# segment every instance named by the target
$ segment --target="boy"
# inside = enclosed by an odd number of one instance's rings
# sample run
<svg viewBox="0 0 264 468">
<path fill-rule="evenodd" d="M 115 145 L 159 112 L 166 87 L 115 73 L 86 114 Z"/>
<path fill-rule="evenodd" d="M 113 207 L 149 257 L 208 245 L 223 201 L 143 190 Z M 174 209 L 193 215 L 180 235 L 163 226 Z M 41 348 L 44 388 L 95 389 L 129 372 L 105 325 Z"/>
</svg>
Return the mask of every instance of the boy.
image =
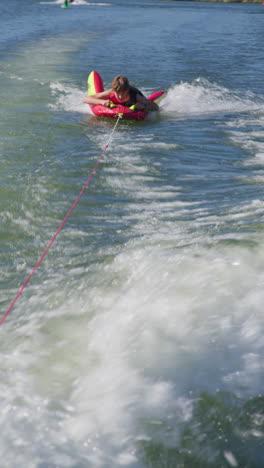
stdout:
<svg viewBox="0 0 264 468">
<path fill-rule="evenodd" d="M 128 79 L 122 75 L 118 75 L 113 79 L 112 84 L 112 88 L 89 96 L 84 99 L 84 102 L 91 105 L 96 105 L 100 104 L 108 108 L 112 102 L 117 105 L 122 105 L 128 107 L 134 106 L 134 110 L 156 111 L 160 109 L 154 101 L 149 100 L 136 88 L 130 85 Z"/>
</svg>

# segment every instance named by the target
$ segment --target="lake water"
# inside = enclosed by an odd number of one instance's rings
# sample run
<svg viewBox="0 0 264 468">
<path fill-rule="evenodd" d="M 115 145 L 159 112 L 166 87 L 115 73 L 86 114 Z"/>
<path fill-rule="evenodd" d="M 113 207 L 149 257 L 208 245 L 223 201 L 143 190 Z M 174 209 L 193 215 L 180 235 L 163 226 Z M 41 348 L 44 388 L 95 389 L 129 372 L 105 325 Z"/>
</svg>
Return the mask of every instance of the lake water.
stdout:
<svg viewBox="0 0 264 468">
<path fill-rule="evenodd" d="M 158 112 L 143 122 L 119 122 L 110 145 L 88 187 L 64 227 L 0 329 L 1 468 L 184 468 L 264 467 L 264 368 L 263 361 L 264 339 L 264 254 L 263 243 L 264 223 L 264 142 L 263 33 L 264 7 L 260 5 L 135 0 L 77 1 L 64 10 L 59 2 L 2 0 L 0 22 L 0 115 L 0 253 L 1 317 L 8 307 L 73 204 L 113 131 L 114 121 L 96 119 L 83 101 L 87 91 L 87 76 L 92 69 L 100 72 L 107 88 L 115 75 L 122 73 L 147 95 L 161 89 L 167 92 Z"/>
</svg>

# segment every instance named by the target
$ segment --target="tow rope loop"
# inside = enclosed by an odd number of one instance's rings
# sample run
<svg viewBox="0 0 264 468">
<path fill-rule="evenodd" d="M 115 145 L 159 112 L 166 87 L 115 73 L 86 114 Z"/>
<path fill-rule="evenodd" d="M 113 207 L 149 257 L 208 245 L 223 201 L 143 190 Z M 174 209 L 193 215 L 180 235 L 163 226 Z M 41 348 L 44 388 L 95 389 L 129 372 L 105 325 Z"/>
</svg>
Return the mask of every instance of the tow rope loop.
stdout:
<svg viewBox="0 0 264 468">
<path fill-rule="evenodd" d="M 48 251 L 53 244 L 57 237 L 60 232 L 64 226 L 67 220 L 78 203 L 83 194 L 85 190 L 89 184 L 97 169 L 103 157 L 111 142 L 118 123 L 121 118 L 122 118 L 122 114 L 119 114 L 117 120 L 108 140 L 93 169 L 92 170 L 83 187 L 73 204 L 54 235 L 38 260 L 33 269 L 19 290 L 11 303 L 5 313 L 0 320 L 0 325 L 2 325 L 9 313 L 12 309 L 25 288 L 29 282 L 39 266 L 42 262 Z"/>
</svg>

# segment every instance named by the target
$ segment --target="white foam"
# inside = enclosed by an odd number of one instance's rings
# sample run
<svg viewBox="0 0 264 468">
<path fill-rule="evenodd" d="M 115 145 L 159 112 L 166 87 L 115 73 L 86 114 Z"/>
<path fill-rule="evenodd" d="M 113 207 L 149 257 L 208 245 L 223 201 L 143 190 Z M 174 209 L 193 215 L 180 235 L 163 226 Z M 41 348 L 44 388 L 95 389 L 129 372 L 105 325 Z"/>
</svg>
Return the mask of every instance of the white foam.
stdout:
<svg viewBox="0 0 264 468">
<path fill-rule="evenodd" d="M 84 0 L 75 0 L 71 3 L 69 3 L 69 7 L 82 5 L 91 6 L 111 6 L 111 4 L 110 3 L 94 2 L 87 2 Z M 61 5 L 65 2 L 62 0 L 54 0 L 56 1 L 48 2 L 39 2 L 39 4 L 52 5 Z"/>
<path fill-rule="evenodd" d="M 49 84 L 52 91 L 52 93 L 56 97 L 55 103 L 49 104 L 49 107 L 54 110 L 60 110 L 62 109 L 68 112 L 76 112 L 84 114 L 92 114 L 90 106 L 83 102 L 85 95 L 82 91 L 75 87 L 64 85 L 58 82 Z"/>
<path fill-rule="evenodd" d="M 261 391 L 263 375 L 262 356 L 262 343 L 263 325 L 261 316 L 263 291 L 254 286 L 254 278 L 248 283 L 244 273 L 259 271 L 261 260 L 244 255 L 242 251 L 236 253 L 236 257 L 229 252 L 225 261 L 201 254 L 196 259 L 173 253 L 168 257 L 158 247 L 138 245 L 133 240 L 124 249 L 111 265 L 105 266 L 104 273 L 110 277 L 123 278 L 116 289 L 97 291 L 98 308 L 102 311 L 91 321 L 87 331 L 87 347 L 83 354 L 80 365 L 84 366 L 88 356 L 94 365 L 87 365 L 87 372 L 77 379 L 71 402 L 74 410 L 66 426 L 71 438 L 84 442 L 94 449 L 93 458 L 99 466 L 107 466 L 106 453 L 111 453 L 115 466 L 119 466 L 118 460 L 124 459 L 122 454 L 135 455 L 135 438 L 140 425 L 143 440 L 149 436 L 147 426 L 151 427 L 152 439 L 155 425 L 158 434 L 158 425 L 169 424 L 170 417 L 177 418 L 179 430 L 180 421 L 188 421 L 192 415 L 192 399 L 187 397 L 189 388 L 213 392 L 220 388 L 237 393 L 240 397 Z M 167 444 L 171 436 L 175 444 L 178 432 L 174 427 L 168 436 Z M 142 421 L 149 421 L 144 433 Z M 235 258 L 240 260 L 233 266 Z M 256 263 L 260 263 L 255 271 Z"/>
<path fill-rule="evenodd" d="M 172 86 L 168 91 L 165 97 L 160 104 L 160 108 L 164 114 L 186 115 L 204 115 L 214 113 L 229 113 L 249 111 L 260 109 L 264 110 L 264 102 L 263 98 L 254 96 L 247 96 L 237 93 L 232 92 L 220 85 L 210 82 L 205 79 L 197 79 L 190 83 L 184 82 L 180 84 Z"/>
</svg>

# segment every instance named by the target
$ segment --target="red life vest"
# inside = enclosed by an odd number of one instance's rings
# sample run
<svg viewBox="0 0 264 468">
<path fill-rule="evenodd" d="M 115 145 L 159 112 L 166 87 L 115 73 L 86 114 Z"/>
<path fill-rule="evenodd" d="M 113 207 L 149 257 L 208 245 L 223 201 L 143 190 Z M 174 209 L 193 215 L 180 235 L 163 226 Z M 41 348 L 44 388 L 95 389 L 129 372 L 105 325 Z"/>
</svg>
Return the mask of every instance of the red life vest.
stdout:
<svg viewBox="0 0 264 468">
<path fill-rule="evenodd" d="M 137 88 L 131 87 L 130 86 L 129 93 L 130 97 L 128 101 L 122 102 L 117 98 L 114 92 L 111 92 L 109 99 L 115 104 L 118 105 L 122 105 L 128 107 L 129 107 L 137 103 L 137 94 L 143 95 Z"/>
</svg>

